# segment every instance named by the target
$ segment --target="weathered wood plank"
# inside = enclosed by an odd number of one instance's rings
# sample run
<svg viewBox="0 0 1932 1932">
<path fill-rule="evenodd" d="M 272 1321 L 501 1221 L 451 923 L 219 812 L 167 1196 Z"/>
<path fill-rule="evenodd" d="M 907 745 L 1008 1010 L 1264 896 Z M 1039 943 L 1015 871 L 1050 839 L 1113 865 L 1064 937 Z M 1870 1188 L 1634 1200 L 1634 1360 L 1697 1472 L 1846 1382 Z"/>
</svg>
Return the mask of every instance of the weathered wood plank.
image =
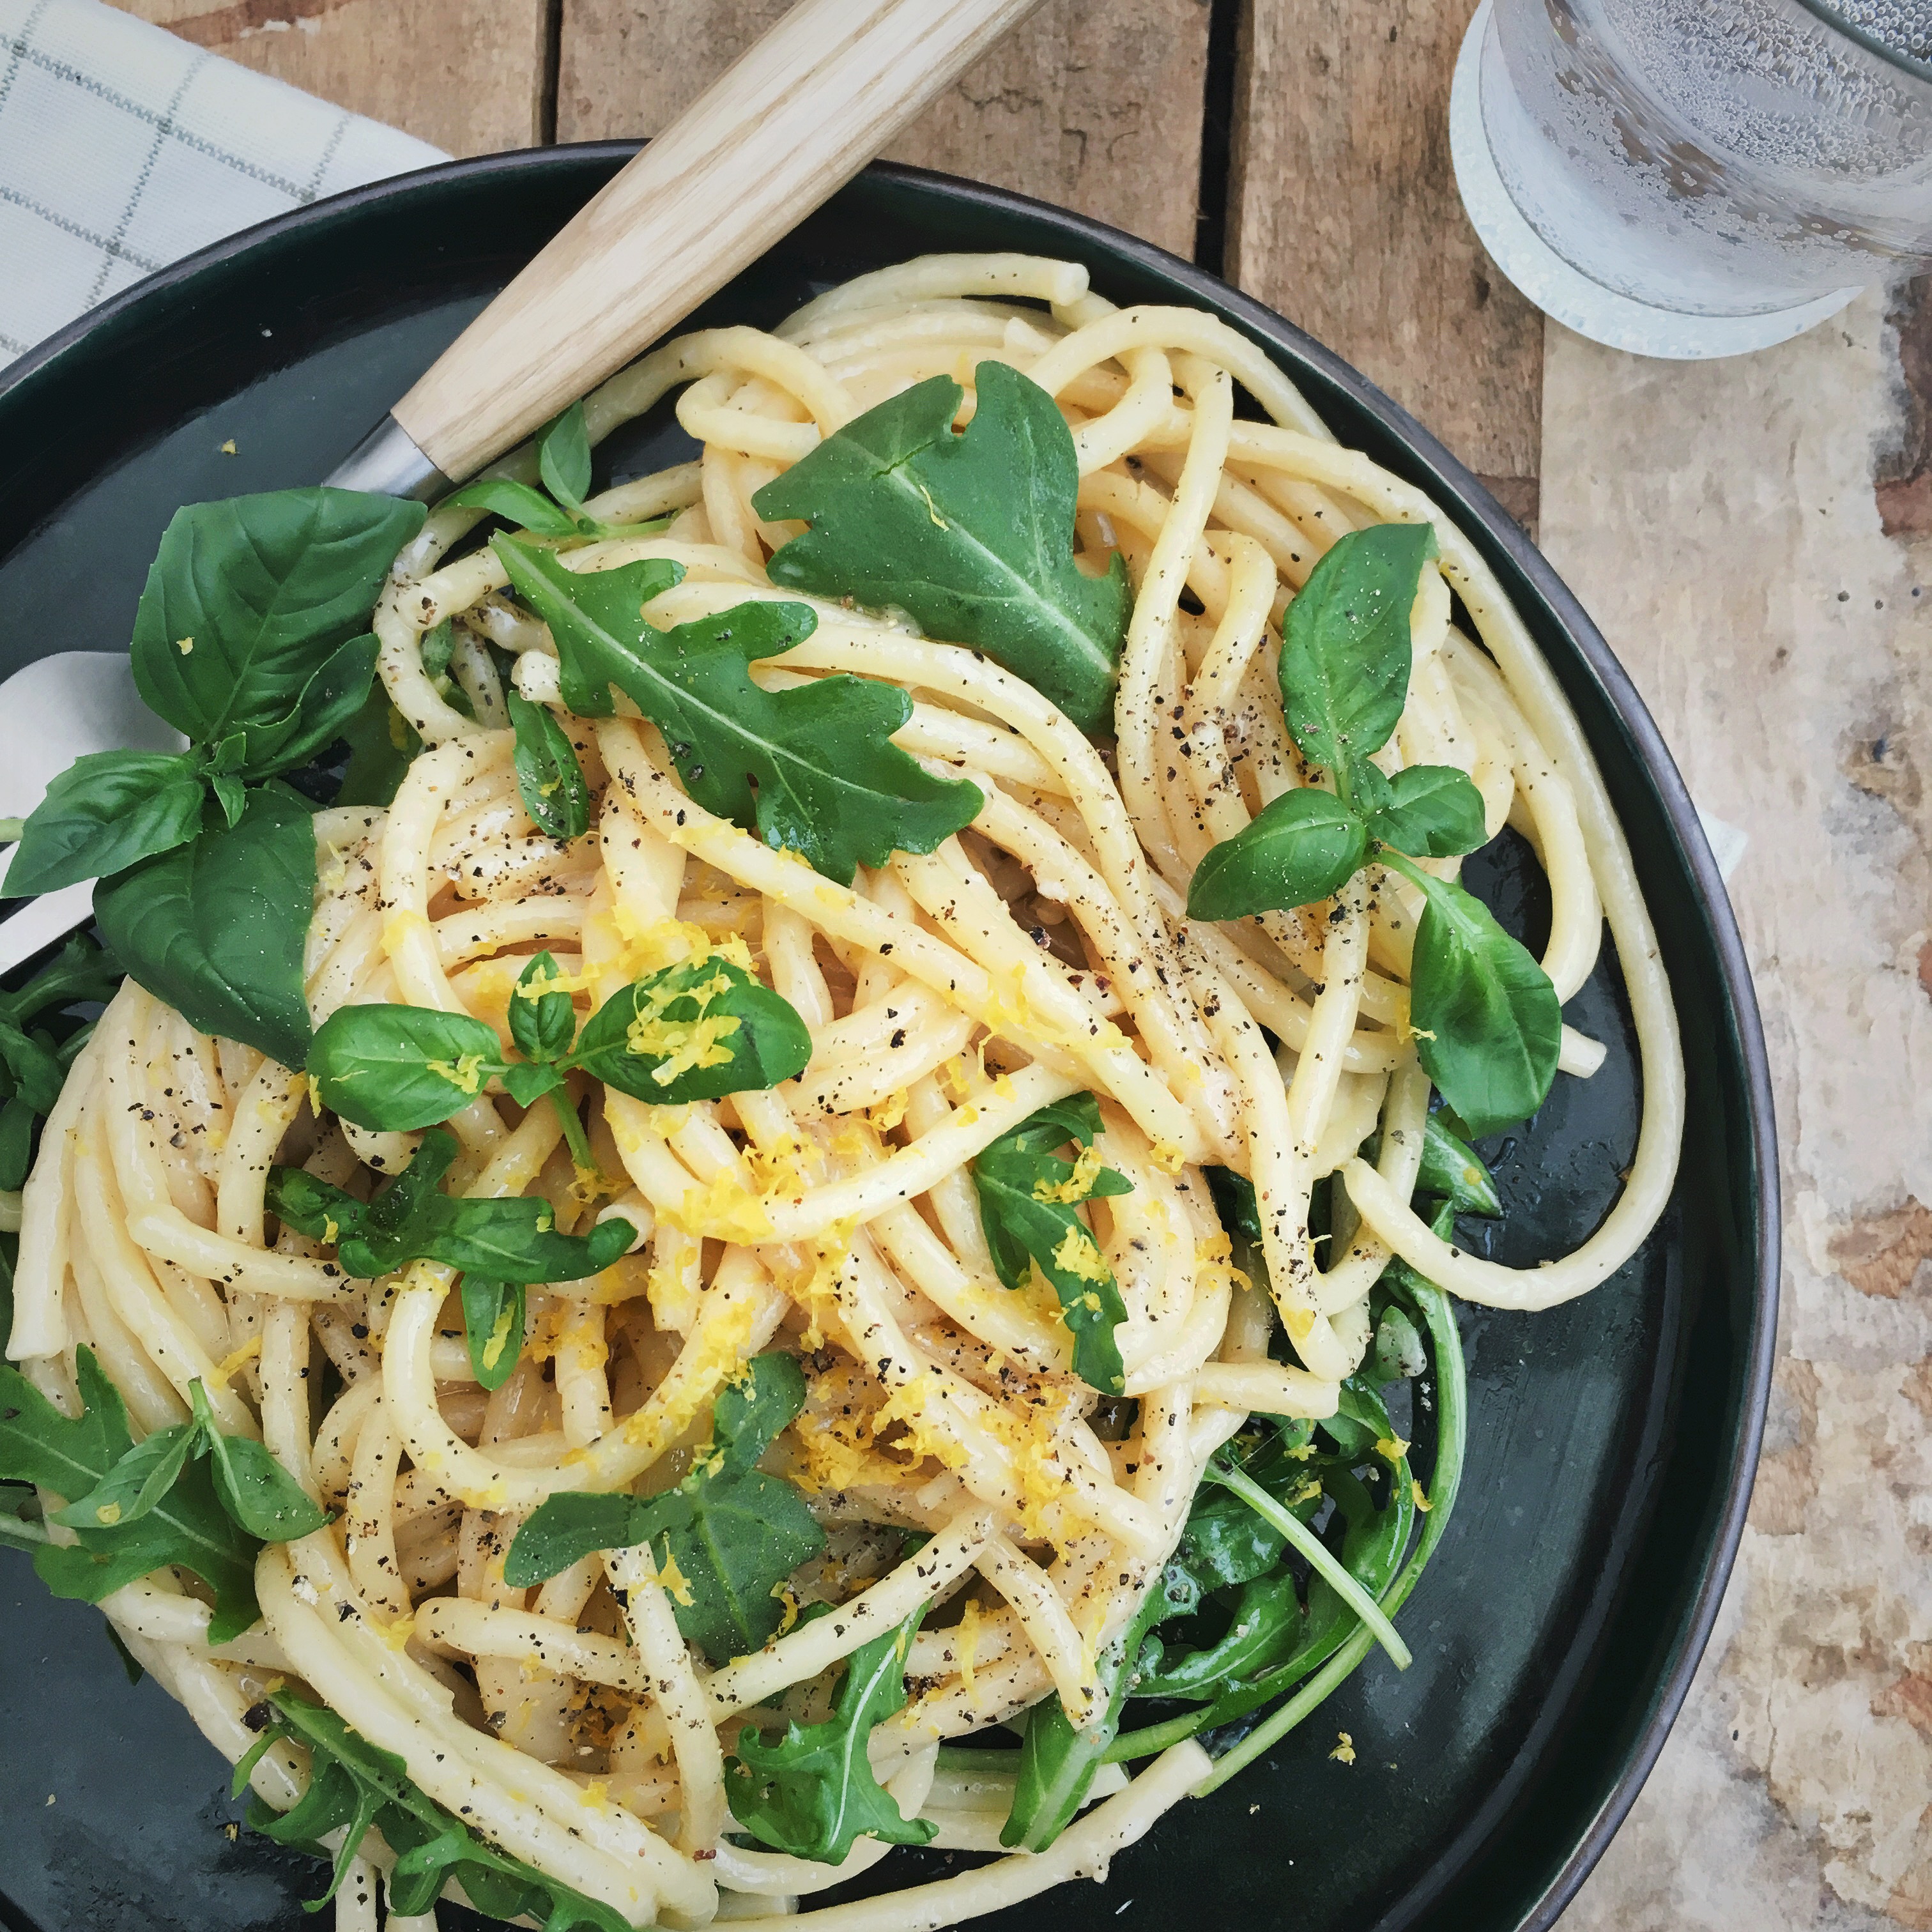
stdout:
<svg viewBox="0 0 1932 1932">
<path fill-rule="evenodd" d="M 530 145 L 544 139 L 548 103 L 546 0 L 116 0 L 116 4 L 196 44 L 461 155 Z"/>
<path fill-rule="evenodd" d="M 1103 219 L 1185 254 L 1192 253 L 1199 172 L 1200 129 L 1209 22 L 1205 0 L 1053 0 L 936 104 L 922 125 L 890 151 L 891 158 L 1010 187 Z M 557 109 L 557 138 L 567 140 L 651 134 L 663 126 L 786 9 L 786 0 L 564 0 Z"/>
<path fill-rule="evenodd" d="M 1463 214 L 1453 181 L 1447 107 L 1454 58 L 1475 0 L 1382 0 L 1338 8 L 1330 0 L 1248 0 L 1238 59 L 1228 216 L 1230 277 L 1344 356 L 1411 411 L 1489 482 L 1514 514 L 1534 526 L 1540 441 L 1543 318 L 1494 269 Z"/>
</svg>

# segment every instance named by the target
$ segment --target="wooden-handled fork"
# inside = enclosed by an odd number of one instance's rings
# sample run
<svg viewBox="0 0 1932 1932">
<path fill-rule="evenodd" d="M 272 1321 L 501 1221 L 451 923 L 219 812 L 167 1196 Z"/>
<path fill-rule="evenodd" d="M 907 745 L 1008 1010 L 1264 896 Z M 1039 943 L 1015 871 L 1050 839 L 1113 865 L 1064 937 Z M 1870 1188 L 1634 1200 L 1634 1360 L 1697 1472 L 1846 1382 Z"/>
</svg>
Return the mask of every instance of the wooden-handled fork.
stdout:
<svg viewBox="0 0 1932 1932">
<path fill-rule="evenodd" d="M 858 172 L 1039 0 L 802 0 L 609 182 L 484 310 L 326 481 L 338 486 L 430 500 L 500 455 L 670 328 Z M 125 656 L 68 655 L 62 676 L 32 665 L 0 686 L 0 818 L 28 814 L 52 777 L 78 754 L 172 741 L 136 695 Z M 28 902 L 0 925 L 0 973 L 16 967 L 91 917 L 92 884 L 80 884 Z"/>
</svg>

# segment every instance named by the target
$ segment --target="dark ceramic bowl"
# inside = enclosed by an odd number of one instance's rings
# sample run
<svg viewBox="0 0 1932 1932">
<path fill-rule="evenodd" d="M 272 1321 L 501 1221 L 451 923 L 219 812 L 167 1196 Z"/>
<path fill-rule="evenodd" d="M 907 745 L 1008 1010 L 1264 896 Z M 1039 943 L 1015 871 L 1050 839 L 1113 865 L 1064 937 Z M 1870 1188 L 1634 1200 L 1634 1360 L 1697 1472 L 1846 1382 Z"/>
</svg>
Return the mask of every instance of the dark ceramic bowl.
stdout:
<svg viewBox="0 0 1932 1932">
<path fill-rule="evenodd" d="M 1076 1883 L 1006 1915 L 1004 1925 L 1079 1929 L 1212 1923 L 1255 1928 L 1544 1928 L 1556 1918 L 1624 1814 L 1660 1748 L 1708 1635 L 1741 1530 L 1768 1389 L 1777 1282 L 1777 1176 L 1765 1050 L 1743 953 L 1724 891 L 1676 768 L 1625 675 L 1565 586 L 1467 470 L 1372 386 L 1288 322 L 1180 260 L 1096 224 L 986 188 L 883 165 L 872 169 L 709 305 L 700 319 L 771 323 L 808 296 L 862 271 L 932 250 L 1015 249 L 1077 258 L 1114 301 L 1192 303 L 1222 315 L 1291 371 L 1342 440 L 1429 492 L 1476 542 L 1516 602 L 1582 718 L 1636 856 L 1682 1017 L 1691 1104 L 1683 1166 L 1670 1209 L 1640 1256 L 1589 1297 L 1539 1316 L 1463 1310 L 1472 1407 L 1469 1462 L 1454 1522 L 1402 1620 L 1416 1661 L 1400 1676 L 1378 1655 L 1303 1730 L 1210 1802 L 1184 1804 L 1096 1886 Z M 502 155 L 404 177 L 292 214 L 189 260 L 101 308 L 6 372 L 0 392 L 0 674 L 56 649 L 122 650 L 146 568 L 169 515 L 179 504 L 325 476 L 490 296 L 628 155 L 610 145 Z M 218 1758 L 152 1682 L 130 1688 L 94 1611 L 50 1600 L 19 1557 L 1 1559 L 0 1918 L 23 1932 L 219 1932 L 299 1926 L 316 1868 L 241 1832 Z M 1602 1216 L 1634 1143 L 1638 1076 L 1622 984 L 1609 951 L 1570 1016 L 1611 1048 L 1594 1080 L 1568 1082 L 1496 1162 L 1510 1207 L 1494 1252 L 1519 1262 L 1576 1245 Z M 1488 858 L 1476 882 L 1532 940 L 1546 912 L 1534 868 L 1508 849 Z M 632 474 L 689 447 L 663 416 L 628 429 L 599 456 L 607 471 Z M 1354 1740 L 1352 1767 L 1328 1757 L 1339 1730 Z"/>
</svg>

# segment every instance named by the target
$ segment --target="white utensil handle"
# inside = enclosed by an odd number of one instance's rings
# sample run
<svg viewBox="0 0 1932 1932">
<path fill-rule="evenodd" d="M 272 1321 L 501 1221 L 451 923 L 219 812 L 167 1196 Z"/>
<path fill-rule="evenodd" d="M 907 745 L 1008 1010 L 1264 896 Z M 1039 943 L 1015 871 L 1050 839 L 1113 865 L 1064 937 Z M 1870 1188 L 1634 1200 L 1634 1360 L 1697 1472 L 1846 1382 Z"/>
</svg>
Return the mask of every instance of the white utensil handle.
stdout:
<svg viewBox="0 0 1932 1932">
<path fill-rule="evenodd" d="M 756 258 L 876 155 L 922 109 L 1036 4 L 1036 0 L 803 0 L 589 202 L 466 331 L 394 409 L 395 420 L 446 477 L 470 476 L 626 362 Z"/>
</svg>

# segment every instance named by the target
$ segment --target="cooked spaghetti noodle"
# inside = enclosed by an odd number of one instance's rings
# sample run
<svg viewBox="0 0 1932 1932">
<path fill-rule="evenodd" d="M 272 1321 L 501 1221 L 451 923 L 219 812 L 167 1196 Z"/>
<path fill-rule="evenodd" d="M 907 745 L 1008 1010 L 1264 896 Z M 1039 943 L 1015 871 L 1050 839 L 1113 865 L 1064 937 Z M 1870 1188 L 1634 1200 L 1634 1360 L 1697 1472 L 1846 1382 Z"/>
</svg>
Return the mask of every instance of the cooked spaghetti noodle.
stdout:
<svg viewBox="0 0 1932 1932">
<path fill-rule="evenodd" d="M 399 560 L 376 614 L 382 684 L 422 746 L 388 808 L 326 810 L 306 983 L 313 1016 L 388 1001 L 506 1022 L 518 972 L 547 950 L 586 1012 L 639 974 L 735 946 L 810 1028 L 809 1065 L 776 1088 L 664 1108 L 578 1081 L 598 1168 L 622 1180 L 588 1203 L 554 1110 L 482 1090 L 456 1115 L 452 1193 L 547 1198 L 566 1232 L 620 1214 L 640 1244 L 598 1277 L 534 1290 L 515 1370 L 487 1392 L 471 1366 L 452 1269 L 430 1262 L 363 1281 L 264 1210 L 276 1161 L 362 1194 L 409 1159 L 410 1141 L 320 1114 L 306 1080 L 124 984 L 74 1067 L 25 1192 L 11 1354 L 71 1413 L 76 1347 L 94 1350 L 141 1434 L 180 1421 L 199 1379 L 224 1431 L 256 1437 L 335 1522 L 258 1558 L 259 1626 L 212 1648 L 208 1606 L 170 1570 L 119 1589 L 104 1606 L 130 1648 L 232 1760 L 266 1686 L 295 1680 L 502 1850 L 643 1927 L 735 1918 L 828 1932 L 941 1926 L 1097 1871 L 1208 1772 L 1198 1745 L 1178 1742 L 1037 1854 L 1022 1852 L 868 1903 L 799 1910 L 889 1852 L 872 1837 L 829 1864 L 734 1842 L 724 1764 L 746 1711 L 826 1683 L 859 1646 L 930 1605 L 906 1660 L 910 1701 L 872 1734 L 872 1768 L 904 1816 L 932 1820 L 940 1846 L 994 1850 L 1006 1786 L 941 1767 L 938 1747 L 1058 1697 L 1076 1726 L 1095 1715 L 1096 1670 L 1174 1547 L 1208 1460 L 1250 1414 L 1324 1418 L 1370 1343 L 1368 1294 L 1393 1258 L 1466 1299 L 1529 1310 L 1588 1291 L 1633 1254 L 1664 1208 L 1683 1124 L 1683 1075 L 1670 992 L 1628 850 L 1575 717 L 1478 551 L 1420 493 L 1340 446 L 1256 347 L 1204 313 L 1109 304 L 1072 263 L 993 255 L 926 258 L 838 287 L 773 331 L 714 328 L 662 347 L 587 399 L 593 439 L 670 394 L 702 457 L 592 500 L 604 525 L 671 520 L 566 550 L 580 573 L 662 557 L 686 572 L 649 610 L 660 628 L 779 597 L 765 565 L 794 531 L 760 520 L 753 494 L 860 412 L 922 378 L 1006 362 L 1054 397 L 1073 430 L 1082 562 L 1125 556 L 1134 590 L 1109 758 L 1020 677 L 892 616 L 820 601 L 814 634 L 755 675 L 772 689 L 838 671 L 901 686 L 915 701 L 897 744 L 985 797 L 970 831 L 838 885 L 693 800 L 651 724 L 563 710 L 555 648 L 488 548 L 458 549 L 482 513 L 441 508 Z M 1414 672 L 1386 766 L 1432 761 L 1473 778 L 1490 834 L 1515 825 L 1547 872 L 1554 913 L 1544 965 L 1562 1000 L 1591 973 L 1608 921 L 1642 1059 L 1642 1131 L 1621 1197 L 1582 1247 L 1521 1271 L 1455 1250 L 1409 1208 L 1431 1094 L 1408 1024 L 1408 968 L 1421 895 L 1372 866 L 1328 904 L 1214 926 L 1184 915 L 1192 868 L 1308 774 L 1286 730 L 1274 670 L 1282 614 L 1320 557 L 1345 532 L 1391 520 L 1432 524 L 1439 547 L 1412 617 Z M 648 1547 L 591 1556 L 527 1590 L 503 1576 L 518 1526 L 560 1492 L 663 1490 L 689 1472 L 719 1394 L 774 1348 L 800 1358 L 808 1395 L 765 1466 L 796 1482 L 831 1540 L 792 1592 L 839 1607 L 713 1670 L 686 1648 Z M 968 1175 L 974 1157 L 1043 1106 L 1087 1090 L 1100 1099 L 1099 1156 L 1132 1187 L 1080 1211 L 1123 1297 L 1121 1402 L 1077 1380 L 1052 1293 L 999 1287 Z M 597 802 L 587 836 L 546 838 L 519 802 L 500 663 L 568 733 Z M 1252 1180 L 1266 1283 L 1238 1273 L 1202 1175 L 1213 1165 Z M 1340 1252 L 1318 1251 L 1311 1191 L 1333 1174 L 1357 1219 Z M 285 1809 L 303 1786 L 302 1753 L 280 1742 L 255 1763 L 255 1791 Z M 423 664 L 424 634 L 453 619 L 455 704 Z M 360 1865 L 338 1922 L 373 1925 L 374 1886 Z M 1602 1049 L 1566 1030 L 1563 1072 L 1587 1078 Z"/>
</svg>

